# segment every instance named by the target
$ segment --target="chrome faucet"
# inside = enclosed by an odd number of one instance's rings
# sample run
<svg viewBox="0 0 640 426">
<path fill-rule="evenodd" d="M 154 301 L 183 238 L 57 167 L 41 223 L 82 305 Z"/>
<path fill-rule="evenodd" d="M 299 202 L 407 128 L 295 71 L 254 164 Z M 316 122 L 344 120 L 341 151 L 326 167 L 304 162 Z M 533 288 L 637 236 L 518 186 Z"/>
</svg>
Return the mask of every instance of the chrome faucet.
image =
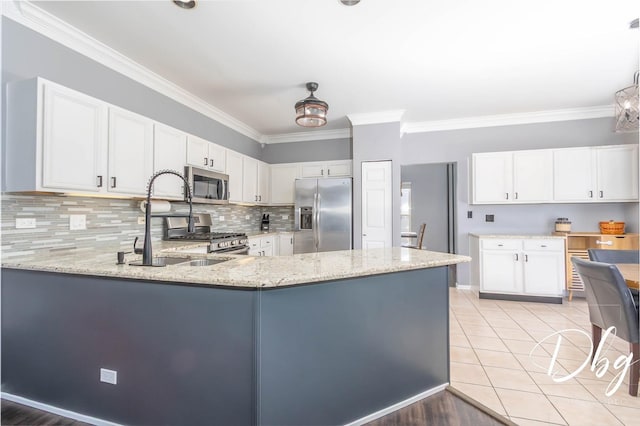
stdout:
<svg viewBox="0 0 640 426">
<path fill-rule="evenodd" d="M 192 192 L 188 182 L 183 175 L 173 170 L 160 170 L 153 175 L 148 182 L 145 212 L 145 226 L 144 243 L 142 251 L 142 266 L 153 266 L 153 262 L 151 235 L 151 194 L 154 180 L 159 176 L 165 174 L 171 174 L 180 178 L 184 181 L 187 192 L 187 200 L 189 204 L 188 225 L 188 232 L 193 233 L 195 229 L 193 217 L 192 198 Z M 134 249 L 135 247 L 135 240 L 134 242 Z"/>
</svg>

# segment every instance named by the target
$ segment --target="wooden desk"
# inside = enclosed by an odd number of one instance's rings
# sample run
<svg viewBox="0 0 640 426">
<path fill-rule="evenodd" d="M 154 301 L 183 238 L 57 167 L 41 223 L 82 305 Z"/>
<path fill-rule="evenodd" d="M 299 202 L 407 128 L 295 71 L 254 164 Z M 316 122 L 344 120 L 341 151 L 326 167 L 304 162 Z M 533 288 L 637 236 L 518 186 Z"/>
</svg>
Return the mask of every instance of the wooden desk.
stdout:
<svg viewBox="0 0 640 426">
<path fill-rule="evenodd" d="M 627 284 L 631 288 L 640 289 L 640 265 L 636 264 L 616 264 Z"/>
</svg>

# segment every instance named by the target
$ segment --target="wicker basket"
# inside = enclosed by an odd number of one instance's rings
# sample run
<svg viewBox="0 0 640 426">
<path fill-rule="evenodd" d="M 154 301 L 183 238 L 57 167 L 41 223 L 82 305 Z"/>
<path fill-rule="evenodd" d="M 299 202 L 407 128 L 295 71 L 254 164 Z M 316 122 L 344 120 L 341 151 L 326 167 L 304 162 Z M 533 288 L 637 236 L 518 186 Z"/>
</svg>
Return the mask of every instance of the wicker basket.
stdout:
<svg viewBox="0 0 640 426">
<path fill-rule="evenodd" d="M 625 222 L 620 222 L 608 221 L 606 222 L 599 222 L 600 230 L 602 234 L 624 234 Z"/>
</svg>

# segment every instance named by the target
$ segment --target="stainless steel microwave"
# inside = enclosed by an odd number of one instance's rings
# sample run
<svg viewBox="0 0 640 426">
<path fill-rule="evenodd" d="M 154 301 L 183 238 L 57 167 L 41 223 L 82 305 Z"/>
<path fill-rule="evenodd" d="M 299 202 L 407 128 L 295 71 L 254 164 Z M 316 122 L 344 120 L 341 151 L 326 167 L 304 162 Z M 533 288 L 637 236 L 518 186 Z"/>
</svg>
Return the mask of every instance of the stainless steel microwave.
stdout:
<svg viewBox="0 0 640 426">
<path fill-rule="evenodd" d="M 188 166 L 185 169 L 185 176 L 193 193 L 193 203 L 199 203 L 222 204 L 228 204 L 229 200 L 228 194 L 229 182 L 229 176 L 224 174 L 194 167 Z M 185 189 L 185 200 L 187 196 Z"/>
</svg>

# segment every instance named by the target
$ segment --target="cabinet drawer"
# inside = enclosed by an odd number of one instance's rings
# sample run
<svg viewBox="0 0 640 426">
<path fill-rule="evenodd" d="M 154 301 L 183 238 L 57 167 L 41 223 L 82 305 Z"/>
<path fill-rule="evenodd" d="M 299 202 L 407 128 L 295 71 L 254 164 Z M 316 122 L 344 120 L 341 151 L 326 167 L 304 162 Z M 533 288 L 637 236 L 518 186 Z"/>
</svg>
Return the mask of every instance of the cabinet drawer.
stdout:
<svg viewBox="0 0 640 426">
<path fill-rule="evenodd" d="M 482 239 L 481 242 L 481 249 L 506 250 L 516 250 L 520 249 L 521 245 L 521 240 L 515 239 Z"/>
<path fill-rule="evenodd" d="M 274 236 L 267 236 L 261 238 L 261 246 L 262 248 L 271 247 L 274 245 Z"/>
<path fill-rule="evenodd" d="M 523 248 L 527 251 L 531 250 L 542 251 L 564 251 L 564 240 L 558 239 L 528 239 L 524 241 Z"/>
</svg>

